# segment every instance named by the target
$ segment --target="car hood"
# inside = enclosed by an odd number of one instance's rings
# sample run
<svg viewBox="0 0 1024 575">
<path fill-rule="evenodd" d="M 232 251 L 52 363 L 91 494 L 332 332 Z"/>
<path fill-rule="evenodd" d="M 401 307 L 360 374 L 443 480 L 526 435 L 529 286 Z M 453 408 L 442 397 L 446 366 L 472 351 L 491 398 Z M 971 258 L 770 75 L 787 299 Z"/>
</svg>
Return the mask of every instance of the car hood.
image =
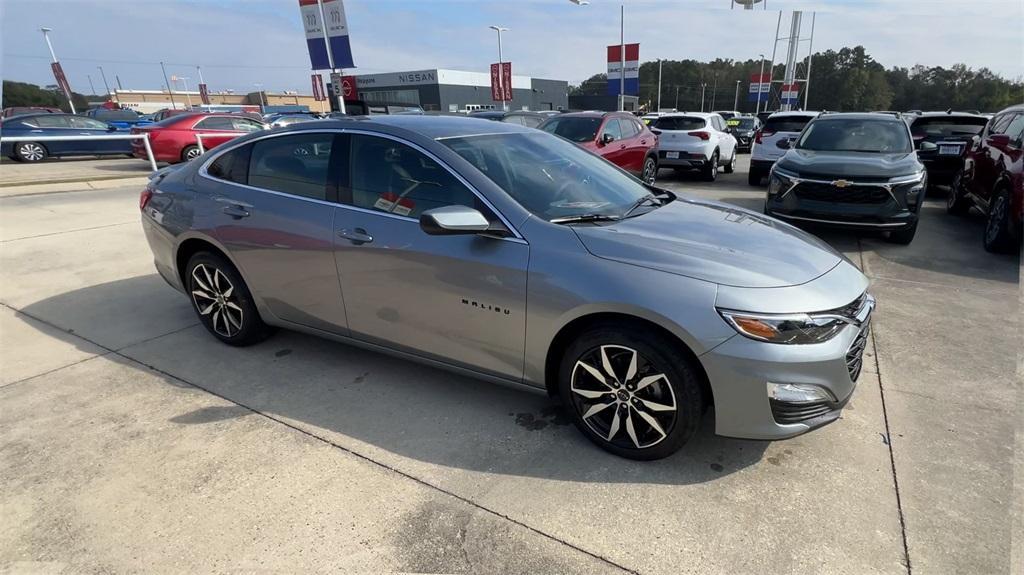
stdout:
<svg viewBox="0 0 1024 575">
<path fill-rule="evenodd" d="M 822 152 L 794 149 L 787 152 L 777 163 L 777 167 L 804 177 L 847 178 L 858 177 L 889 178 L 914 174 L 922 169 L 915 152 L 893 154 L 849 152 Z"/>
<path fill-rule="evenodd" d="M 805 283 L 831 270 L 842 260 L 842 256 L 820 240 L 794 227 L 755 212 L 715 202 L 693 200 L 681 197 L 665 206 L 632 218 L 606 225 L 577 225 L 573 228 L 588 251 L 598 257 L 659 270 L 724 285 L 743 287 L 781 287 Z"/>
</svg>

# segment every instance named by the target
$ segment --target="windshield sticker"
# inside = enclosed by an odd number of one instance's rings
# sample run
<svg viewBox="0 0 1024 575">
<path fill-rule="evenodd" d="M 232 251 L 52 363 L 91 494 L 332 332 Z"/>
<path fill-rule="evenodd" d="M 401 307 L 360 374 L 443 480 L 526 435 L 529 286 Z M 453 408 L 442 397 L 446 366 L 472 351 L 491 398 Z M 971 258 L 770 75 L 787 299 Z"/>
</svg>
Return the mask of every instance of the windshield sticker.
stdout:
<svg viewBox="0 0 1024 575">
<path fill-rule="evenodd" d="M 561 202 L 555 202 L 550 204 L 551 207 L 569 209 L 598 209 L 610 205 L 610 202 L 578 201 L 573 202 L 567 201 L 563 201 Z"/>
</svg>

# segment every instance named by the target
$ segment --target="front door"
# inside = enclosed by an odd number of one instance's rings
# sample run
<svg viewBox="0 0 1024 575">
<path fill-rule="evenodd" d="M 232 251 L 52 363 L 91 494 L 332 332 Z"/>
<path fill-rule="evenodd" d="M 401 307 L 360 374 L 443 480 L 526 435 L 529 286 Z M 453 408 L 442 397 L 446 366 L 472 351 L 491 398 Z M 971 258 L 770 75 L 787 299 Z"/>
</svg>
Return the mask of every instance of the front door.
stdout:
<svg viewBox="0 0 1024 575">
<path fill-rule="evenodd" d="M 197 201 L 210 203 L 196 213 L 212 214 L 209 221 L 197 222 L 228 249 L 252 292 L 280 319 L 334 333 L 347 334 L 347 322 L 333 254 L 335 204 L 329 200 L 328 186 L 334 133 L 302 132 L 264 139 L 236 148 L 220 156 L 208 168 L 209 177 L 197 176 Z"/>
<path fill-rule="evenodd" d="M 524 241 L 474 235 L 432 236 L 422 232 L 417 219 L 424 210 L 450 205 L 468 205 L 494 217 L 473 192 L 431 157 L 412 147 L 388 138 L 355 134 L 350 140 L 350 185 L 343 187 L 335 221 L 335 253 L 351 334 L 360 339 L 512 379 L 521 379 L 523 371 L 526 284 L 529 247 Z"/>
</svg>

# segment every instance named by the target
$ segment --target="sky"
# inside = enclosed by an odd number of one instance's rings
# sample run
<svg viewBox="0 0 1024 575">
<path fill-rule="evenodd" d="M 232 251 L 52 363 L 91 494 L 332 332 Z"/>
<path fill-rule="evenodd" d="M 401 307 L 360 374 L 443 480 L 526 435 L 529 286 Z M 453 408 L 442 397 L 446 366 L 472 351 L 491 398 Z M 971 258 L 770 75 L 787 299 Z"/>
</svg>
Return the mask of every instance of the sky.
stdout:
<svg viewBox="0 0 1024 575">
<path fill-rule="evenodd" d="M 592 0 L 585 7 L 561 0 L 344 0 L 357 74 L 440 68 L 481 71 L 497 59 L 497 40 L 491 24 L 510 28 L 502 36 L 503 59 L 512 62 L 514 74 L 579 82 L 606 69 L 606 45 L 619 43 L 619 5 L 624 5 L 626 42 L 639 42 L 641 60 L 672 59 L 758 59 L 763 52 L 769 59 L 780 9 L 785 33 L 791 9 L 816 11 L 814 52 L 861 44 L 883 66 L 949 66 L 960 62 L 974 68 L 986 67 L 1010 79 L 1024 79 L 1024 1 L 1015 0 L 766 0 L 770 10 L 729 10 L 730 0 Z M 0 75 L 4 79 L 52 85 L 48 51 L 39 27 L 49 26 L 55 50 L 74 90 L 83 93 L 104 92 L 103 77 L 113 89 L 118 78 L 125 89 L 159 89 L 164 84 L 159 62 L 165 61 L 168 75 L 186 76 L 194 90 L 199 65 L 210 90 L 254 91 L 259 83 L 265 90 L 310 92 L 309 63 L 297 0 L 0 0 Z"/>
</svg>

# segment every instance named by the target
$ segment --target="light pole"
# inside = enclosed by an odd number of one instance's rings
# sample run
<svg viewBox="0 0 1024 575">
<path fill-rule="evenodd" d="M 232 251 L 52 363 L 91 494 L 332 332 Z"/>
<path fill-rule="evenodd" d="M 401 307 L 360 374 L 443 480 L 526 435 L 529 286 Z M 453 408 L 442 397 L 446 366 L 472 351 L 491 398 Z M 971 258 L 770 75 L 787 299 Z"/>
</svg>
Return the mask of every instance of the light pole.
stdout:
<svg viewBox="0 0 1024 575">
<path fill-rule="evenodd" d="M 619 111 L 624 111 L 624 89 L 625 67 L 624 27 L 624 5 L 620 5 L 620 68 L 619 72 L 620 78 L 619 105 Z"/>
<path fill-rule="evenodd" d="M 191 78 L 186 77 L 182 77 L 172 76 L 172 81 L 176 81 L 181 80 L 184 86 L 188 109 L 191 109 L 191 103 L 188 86 L 187 80 Z"/>
<path fill-rule="evenodd" d="M 91 95 L 95 95 L 95 89 L 90 75 L 86 74 L 90 85 L 90 93 Z"/>
<path fill-rule="evenodd" d="M 760 112 L 761 95 L 762 91 L 761 87 L 763 83 L 763 73 L 765 58 L 765 54 L 760 54 L 761 60 L 761 64 L 759 76 L 758 80 L 757 103 L 756 101 L 755 115 Z"/>
<path fill-rule="evenodd" d="M 660 112 L 661 108 L 661 101 L 662 79 L 662 61 L 659 57 L 659 65 L 658 86 L 657 109 L 656 111 Z"/>
<path fill-rule="evenodd" d="M 706 83 L 701 82 L 701 112 L 703 113 L 705 110 L 705 95 Z"/>
<path fill-rule="evenodd" d="M 105 77 L 105 74 L 102 67 L 101 66 L 97 66 L 97 67 L 101 73 L 101 77 L 102 77 L 106 92 L 106 96 L 109 98 L 110 91 L 109 86 Z"/>
<path fill-rule="evenodd" d="M 502 99 L 502 107 L 504 111 L 508 111 L 508 103 L 504 97 L 503 74 L 503 67 L 501 37 L 501 33 L 504 31 L 510 31 L 510 29 L 495 25 L 492 25 L 488 27 L 497 32 L 498 54 L 498 86 Z"/>
<path fill-rule="evenodd" d="M 738 110 L 738 97 L 741 80 L 737 80 L 736 83 L 735 93 L 734 100 L 734 105 L 733 110 Z"/>
<path fill-rule="evenodd" d="M 260 98 L 261 113 L 268 104 L 265 104 L 265 95 L 262 89 L 263 83 L 255 83 L 254 85 L 258 90 L 259 100 Z"/>
<path fill-rule="evenodd" d="M 679 90 L 680 86 L 676 84 L 675 103 L 674 110 L 678 112 L 679 94 Z"/>
<path fill-rule="evenodd" d="M 55 65 L 54 68 L 59 68 L 59 63 L 48 35 L 53 29 L 41 26 L 40 30 L 43 34 L 51 55 L 52 61 Z M 70 109 L 72 114 L 76 114 L 77 113 L 74 106 L 70 88 L 65 78 L 63 82 L 58 81 L 62 84 L 61 86 L 68 100 Z"/>
</svg>

